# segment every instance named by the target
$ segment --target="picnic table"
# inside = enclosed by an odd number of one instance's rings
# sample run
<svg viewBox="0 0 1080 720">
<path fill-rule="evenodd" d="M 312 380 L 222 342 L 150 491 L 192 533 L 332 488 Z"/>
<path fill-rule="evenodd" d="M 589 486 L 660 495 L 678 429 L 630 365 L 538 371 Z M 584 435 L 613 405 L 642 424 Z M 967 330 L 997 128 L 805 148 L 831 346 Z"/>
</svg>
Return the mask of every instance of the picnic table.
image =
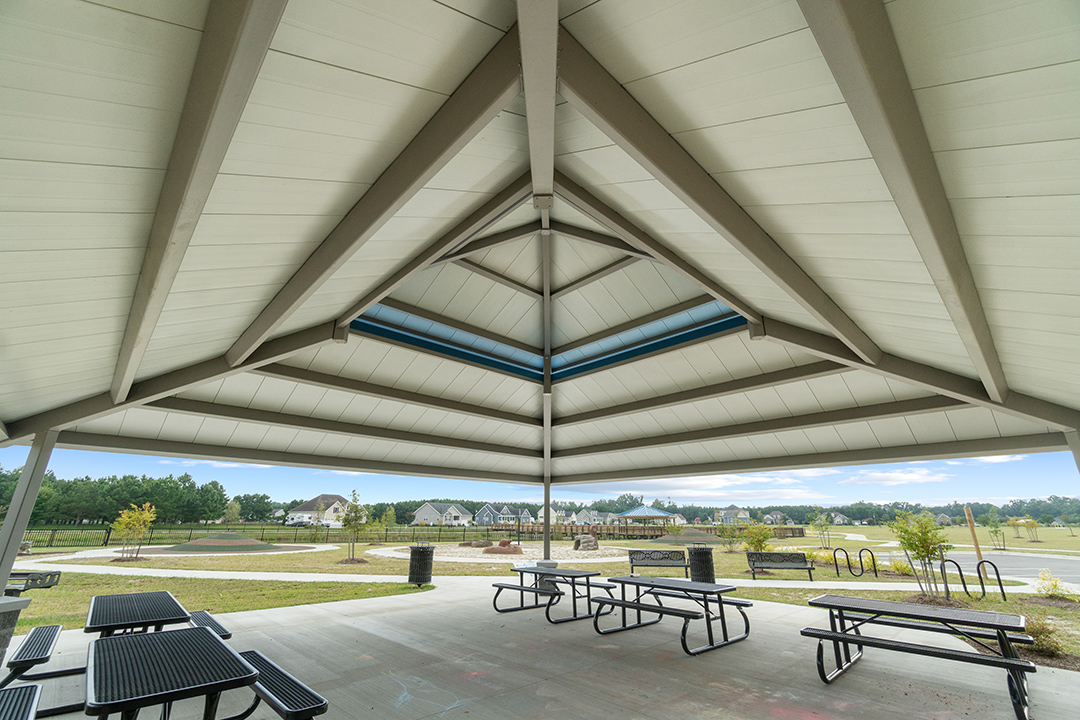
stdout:
<svg viewBox="0 0 1080 720">
<path fill-rule="evenodd" d="M 493 587 L 497 588 L 493 601 L 495 611 L 502 613 L 545 607 L 545 615 L 550 623 L 561 623 L 593 617 L 590 603 L 594 589 L 605 589 L 610 597 L 612 584 L 592 582 L 592 578 L 601 575 L 598 571 L 532 566 L 520 566 L 512 568 L 519 576 L 519 584 L 494 583 Z M 571 614 L 565 617 L 552 617 L 551 609 L 565 596 L 570 598 Z M 505 589 L 517 594 L 517 604 L 500 607 L 498 603 L 499 596 Z M 579 612 L 579 601 L 583 601 L 585 612 Z M 566 591 L 560 589 L 559 585 L 567 586 Z"/>
<path fill-rule="evenodd" d="M 90 715 L 108 716 L 113 713 L 121 713 L 123 720 L 134 720 L 142 707 L 164 705 L 162 718 L 168 718 L 173 702 L 186 698 L 205 697 L 203 720 L 214 720 L 221 693 L 225 690 L 254 685 L 260 673 L 207 627 L 194 627 L 161 632 L 100 637 L 91 641 L 88 650 L 86 701 L 85 712 Z"/>
<path fill-rule="evenodd" d="M 862 658 L 864 646 L 1001 668 L 1007 670 L 1007 686 L 1016 716 L 1021 720 L 1029 718 L 1027 673 L 1036 671 L 1034 663 L 1020 658 L 1014 643 L 1031 644 L 1034 640 L 1024 633 L 1026 622 L 1024 616 L 986 611 L 830 595 L 823 595 L 809 601 L 810 606 L 828 609 L 830 629 L 803 628 L 801 635 L 818 639 L 817 662 L 819 677 L 828 685 Z M 993 654 L 959 650 L 934 645 L 907 642 L 865 635 L 864 631 L 876 626 L 894 627 L 963 636 Z M 836 667 L 831 673 L 825 669 L 823 644 L 826 640 L 831 642 Z M 997 642 L 995 648 L 983 641 Z"/>
<path fill-rule="evenodd" d="M 169 591 L 165 591 L 95 596 L 91 598 L 84 633 L 99 633 L 102 638 L 118 633 L 148 632 L 150 627 L 159 632 L 166 625 L 188 623 L 192 617 Z"/>
<path fill-rule="evenodd" d="M 656 624 L 667 614 L 683 619 L 680 639 L 684 652 L 693 656 L 740 641 L 748 637 L 750 628 L 744 608 L 752 605 L 751 601 L 735 598 L 725 598 L 724 594 L 735 590 L 735 586 L 692 581 L 668 577 L 633 576 L 609 577 L 609 582 L 621 587 L 621 598 L 594 598 L 590 601 L 597 607 L 594 613 L 594 628 L 599 634 L 604 635 Z M 691 621 L 705 619 L 707 644 L 691 649 L 686 634 Z M 740 635 L 730 635 L 724 606 L 736 608 L 742 617 L 744 628 Z M 600 628 L 600 617 L 619 607 L 621 624 L 605 629 Z M 664 598 L 690 601 L 697 609 L 662 604 Z M 718 639 L 712 624 L 719 620 L 720 634 Z M 655 618 L 644 619 L 643 615 L 656 614 Z"/>
</svg>

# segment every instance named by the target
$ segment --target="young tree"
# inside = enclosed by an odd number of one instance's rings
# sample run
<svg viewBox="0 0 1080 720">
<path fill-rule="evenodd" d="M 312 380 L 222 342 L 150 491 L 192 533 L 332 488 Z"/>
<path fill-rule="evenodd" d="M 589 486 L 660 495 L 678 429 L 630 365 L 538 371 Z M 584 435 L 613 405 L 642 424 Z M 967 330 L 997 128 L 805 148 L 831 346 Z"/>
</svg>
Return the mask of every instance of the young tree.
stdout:
<svg viewBox="0 0 1080 720">
<path fill-rule="evenodd" d="M 368 522 L 369 508 L 360 504 L 357 492 L 354 488 L 342 516 L 342 524 L 347 533 L 348 541 L 348 562 L 357 562 L 355 547 L 359 535 L 363 530 Z"/>
<path fill-rule="evenodd" d="M 717 527 L 716 534 L 721 543 L 725 546 L 726 552 L 734 552 L 736 543 L 740 540 L 741 534 L 739 528 L 733 524 L 722 524 Z"/>
<path fill-rule="evenodd" d="M 112 529 L 123 542 L 121 553 L 121 558 L 132 559 L 137 559 L 144 538 L 156 516 L 156 510 L 152 505 L 146 503 L 140 507 L 132 504 L 130 509 L 121 511 L 118 518 L 112 525 Z"/>
<path fill-rule="evenodd" d="M 902 511 L 897 513 L 897 520 L 887 524 L 896 536 L 913 569 L 917 568 L 914 561 L 921 563 L 922 579 L 916 569 L 917 581 L 923 594 L 928 595 L 935 595 L 937 590 L 936 577 L 931 563 L 953 548 L 947 541 L 946 535 L 931 513 L 925 511 L 916 516 L 913 512 Z"/>
<path fill-rule="evenodd" d="M 831 545 L 831 538 L 829 532 L 829 528 L 832 524 L 832 516 L 828 511 L 821 510 L 811 518 L 810 524 L 816 535 L 818 535 L 821 548 L 828 549 Z"/>
<path fill-rule="evenodd" d="M 394 526 L 396 523 L 396 514 L 393 506 L 387 506 L 384 512 L 382 513 L 380 522 L 384 528 Z"/>
<path fill-rule="evenodd" d="M 764 551 L 768 549 L 768 542 L 773 538 L 773 531 L 770 526 L 755 522 L 745 527 L 743 531 L 743 537 L 748 551 Z"/>
<path fill-rule="evenodd" d="M 240 503 L 235 500 L 233 500 L 227 504 L 224 516 L 224 522 L 227 524 L 236 524 L 240 522 L 242 512 Z"/>
</svg>

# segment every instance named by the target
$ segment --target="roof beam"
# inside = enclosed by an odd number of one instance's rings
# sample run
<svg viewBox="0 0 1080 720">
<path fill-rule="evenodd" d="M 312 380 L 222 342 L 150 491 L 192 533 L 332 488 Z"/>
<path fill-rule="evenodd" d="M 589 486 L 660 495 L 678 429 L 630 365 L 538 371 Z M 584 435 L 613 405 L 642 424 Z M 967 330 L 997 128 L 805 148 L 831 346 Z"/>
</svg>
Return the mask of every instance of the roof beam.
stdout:
<svg viewBox="0 0 1080 720">
<path fill-rule="evenodd" d="M 30 451 L 13 491 L 4 515 L 4 520 L 0 528 L 0 578 L 5 584 L 9 578 L 39 493 L 52 451 L 57 440 L 58 432 L 54 430 L 46 430 L 34 436 Z"/>
<path fill-rule="evenodd" d="M 647 253 L 651 257 L 673 269 L 705 292 L 720 300 L 752 322 L 760 321 L 760 314 L 743 300 L 723 287 L 713 279 L 642 230 L 602 201 L 561 173 L 555 171 L 556 193 L 563 199 L 610 230 L 627 243 Z"/>
<path fill-rule="evenodd" d="M 890 355 L 883 355 L 875 366 L 865 362 L 834 338 L 772 319 L 766 319 L 762 325 L 752 329 L 755 338 L 763 337 L 835 362 L 897 380 L 933 392 L 1060 430 L 1080 429 L 1080 411 L 1012 391 L 1003 403 L 992 400 L 980 382 L 957 374 Z"/>
<path fill-rule="evenodd" d="M 223 356 L 189 366 L 135 383 L 124 402 L 114 403 L 109 392 L 93 396 L 9 423 L 10 441 L 17 441 L 52 428 L 63 429 L 129 408 L 139 406 L 178 393 L 195 386 L 278 361 L 303 350 L 334 342 L 344 342 L 346 335 L 339 332 L 333 323 L 324 323 L 266 342 L 240 366 L 230 367 Z"/>
<path fill-rule="evenodd" d="M 875 363 L 883 352 L 779 245 L 769 236 L 611 75 L 566 30 L 560 30 L 560 92 L 574 107 L 763 272 L 865 361 Z M 758 320 L 735 308 L 754 323 Z"/>
<path fill-rule="evenodd" d="M 1066 449 L 1066 442 L 1062 433 L 1045 433 L 1039 434 L 901 446 L 842 451 L 823 453 L 681 465 L 669 465 L 564 475 L 553 478 L 553 484 L 568 484 L 641 479 L 691 477 L 706 475 L 719 475 L 892 462 L 904 462 L 931 458 L 940 459 L 971 457 L 1021 452 L 1052 452 Z"/>
<path fill-rule="evenodd" d="M 525 100 L 533 191 L 539 195 L 552 196 L 555 146 L 555 116 L 559 27 L 558 0 L 517 0 L 518 27 L 520 42 L 522 82 Z"/>
<path fill-rule="evenodd" d="M 645 259 L 653 259 L 649 253 L 634 247 L 618 238 L 553 220 L 550 224 L 551 231 L 564 237 L 576 239 L 592 244 L 621 252 L 625 254 Z"/>
<path fill-rule="evenodd" d="M 380 301 L 379 305 L 394 309 L 417 317 L 455 329 L 463 331 L 494 342 L 537 355 L 541 354 L 542 350 L 526 343 L 502 336 L 496 333 L 439 314 L 435 312 L 387 297 Z"/>
<path fill-rule="evenodd" d="M 940 396 L 931 396 L 901 401 L 849 408 L 838 410 L 717 427 L 659 436 L 638 438 L 621 441 L 562 449 L 555 452 L 555 458 L 582 457 L 645 448 L 669 446 L 755 436 L 891 418 L 942 411 L 967 406 L 963 401 Z"/>
<path fill-rule="evenodd" d="M 553 301 L 564 296 L 577 291 L 586 286 L 638 262 L 641 259 L 637 257 L 629 257 L 621 259 L 588 274 L 581 278 L 555 290 L 551 291 L 550 296 Z"/>
<path fill-rule="evenodd" d="M 1071 451 L 1078 469 L 1080 471 L 1080 434 L 1075 430 L 1065 431 L 1064 435 L 1068 445 L 1069 450 Z"/>
<path fill-rule="evenodd" d="M 563 427 L 682 405 L 699 401 L 746 393 L 762 389 L 829 376 L 851 370 L 845 366 L 832 362 L 822 361 L 810 364 L 738 379 L 643 400 L 557 418 L 553 421 L 556 427 Z"/>
<path fill-rule="evenodd" d="M 538 427 L 541 423 L 538 419 L 485 407 L 393 388 L 362 381 L 279 364 L 272 364 L 251 370 L 253 374 L 274 378 L 316 387 L 429 408 L 464 415 L 529 427 Z"/>
<path fill-rule="evenodd" d="M 520 484 L 538 484 L 535 475 L 464 469 L 460 468 L 364 460 L 342 457 L 323 456 L 246 448 L 234 448 L 203 444 L 125 437 L 70 431 L 59 433 L 57 446 L 63 448 L 217 460 L 360 472 L 427 477 L 490 481 Z"/>
<path fill-rule="evenodd" d="M 668 317 L 714 302 L 714 298 L 710 295 L 704 295 L 678 304 L 616 326 L 611 327 L 590 335 L 554 348 L 553 354 L 558 355 L 593 343 Z"/>
<path fill-rule="evenodd" d="M 353 437 L 421 445 L 427 445 L 467 451 L 489 453 L 528 458 L 541 458 L 541 453 L 533 450 L 443 436 L 410 432 L 325 419 L 179 398 L 169 397 L 147 404 L 148 408 L 202 417 L 209 417 L 276 427 L 283 427 Z"/>
<path fill-rule="evenodd" d="M 432 263 L 432 265 L 440 264 L 454 260 L 461 259 L 475 253 L 483 251 L 539 233 L 541 229 L 541 222 L 537 220 L 511 229 L 473 240 L 465 245 L 447 253 Z"/>
<path fill-rule="evenodd" d="M 131 388 L 183 259 L 288 0 L 216 0 L 210 6 L 161 192 L 117 361 L 110 391 L 114 402 L 123 401 Z"/>
<path fill-rule="evenodd" d="M 456 265 L 527 296 L 533 300 L 541 300 L 543 294 L 526 285 L 471 261 L 462 259 L 454 262 L 455 266 Z"/>
<path fill-rule="evenodd" d="M 524 173 L 501 190 L 447 233 L 425 248 L 374 290 L 366 295 L 336 320 L 337 326 L 343 328 L 348 326 L 352 321 L 414 276 L 428 267 L 450 248 L 468 240 L 528 200 L 531 195 L 531 187 L 528 173 Z"/>
<path fill-rule="evenodd" d="M 10 436 L 6 426 L 1 420 L 0 422 L 0 442 L 6 441 Z"/>
<path fill-rule="evenodd" d="M 1010 393 L 985 314 L 962 244 L 955 221 L 884 5 L 856 0 L 799 0 L 800 7 L 901 214 L 990 398 L 1001 403 Z"/>
<path fill-rule="evenodd" d="M 498 114 L 520 90 L 518 67 L 519 51 L 517 30 L 513 27 L 479 64 L 345 216 L 242 334 L 224 356 L 230 367 L 241 363 L 342 266 Z"/>
</svg>

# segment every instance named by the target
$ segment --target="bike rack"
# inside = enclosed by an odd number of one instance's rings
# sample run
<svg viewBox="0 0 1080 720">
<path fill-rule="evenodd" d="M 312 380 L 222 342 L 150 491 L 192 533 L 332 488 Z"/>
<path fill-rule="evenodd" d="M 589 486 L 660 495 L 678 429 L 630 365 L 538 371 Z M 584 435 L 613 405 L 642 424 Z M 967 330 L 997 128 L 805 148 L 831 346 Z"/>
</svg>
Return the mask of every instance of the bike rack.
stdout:
<svg viewBox="0 0 1080 720">
<path fill-rule="evenodd" d="M 870 557 L 875 577 L 879 577 L 876 563 L 876 559 L 872 551 L 868 548 L 863 548 L 859 550 L 858 557 L 860 568 L 858 574 L 853 570 L 849 554 L 845 548 L 837 547 L 834 551 L 833 555 L 834 565 L 838 578 L 840 575 L 840 569 L 837 557 L 838 552 L 844 552 L 848 569 L 852 576 L 857 577 L 861 577 L 865 571 L 865 567 L 863 561 L 863 554 L 868 553 Z"/>
<path fill-rule="evenodd" d="M 982 573 L 982 565 L 990 565 L 994 570 L 997 581 L 1003 600 L 1007 600 L 1006 593 L 996 564 L 989 560 L 981 560 L 976 567 L 976 574 L 979 579 L 981 590 L 980 600 L 986 597 L 986 589 Z M 972 597 L 967 587 L 962 568 L 956 560 L 945 559 L 940 562 L 940 570 L 942 577 L 946 600 L 950 598 L 947 576 L 945 568 L 946 563 L 951 563 L 955 566 L 960 578 L 964 592 L 968 597 Z"/>
</svg>

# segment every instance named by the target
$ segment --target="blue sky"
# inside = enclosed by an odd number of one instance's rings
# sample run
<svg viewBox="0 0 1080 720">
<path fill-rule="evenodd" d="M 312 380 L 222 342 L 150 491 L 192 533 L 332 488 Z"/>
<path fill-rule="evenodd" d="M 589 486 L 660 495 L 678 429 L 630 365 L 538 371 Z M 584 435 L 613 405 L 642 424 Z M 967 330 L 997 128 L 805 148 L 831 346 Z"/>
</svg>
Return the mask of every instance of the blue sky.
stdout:
<svg viewBox="0 0 1080 720">
<path fill-rule="evenodd" d="M 589 502 L 628 493 L 644 496 L 647 503 L 657 498 L 681 504 L 759 506 L 777 504 L 839 505 L 861 500 L 871 502 L 906 501 L 934 505 L 958 501 L 988 501 L 999 505 L 1016 498 L 1028 499 L 1053 495 L 1080 496 L 1080 473 L 1069 451 L 955 460 L 941 460 L 761 473 L 555 487 L 551 493 L 556 501 Z M 363 503 L 370 503 L 429 498 L 448 498 L 510 502 L 542 502 L 542 488 L 510 484 L 369 474 L 58 449 L 53 452 L 49 468 L 60 478 L 132 474 L 156 476 L 189 473 L 198 484 L 217 480 L 230 496 L 262 492 L 279 501 L 313 497 L 321 493 L 349 494 L 355 487 Z M 0 464 L 6 471 L 22 467 L 30 448 L 15 446 L 0 449 Z"/>
</svg>

